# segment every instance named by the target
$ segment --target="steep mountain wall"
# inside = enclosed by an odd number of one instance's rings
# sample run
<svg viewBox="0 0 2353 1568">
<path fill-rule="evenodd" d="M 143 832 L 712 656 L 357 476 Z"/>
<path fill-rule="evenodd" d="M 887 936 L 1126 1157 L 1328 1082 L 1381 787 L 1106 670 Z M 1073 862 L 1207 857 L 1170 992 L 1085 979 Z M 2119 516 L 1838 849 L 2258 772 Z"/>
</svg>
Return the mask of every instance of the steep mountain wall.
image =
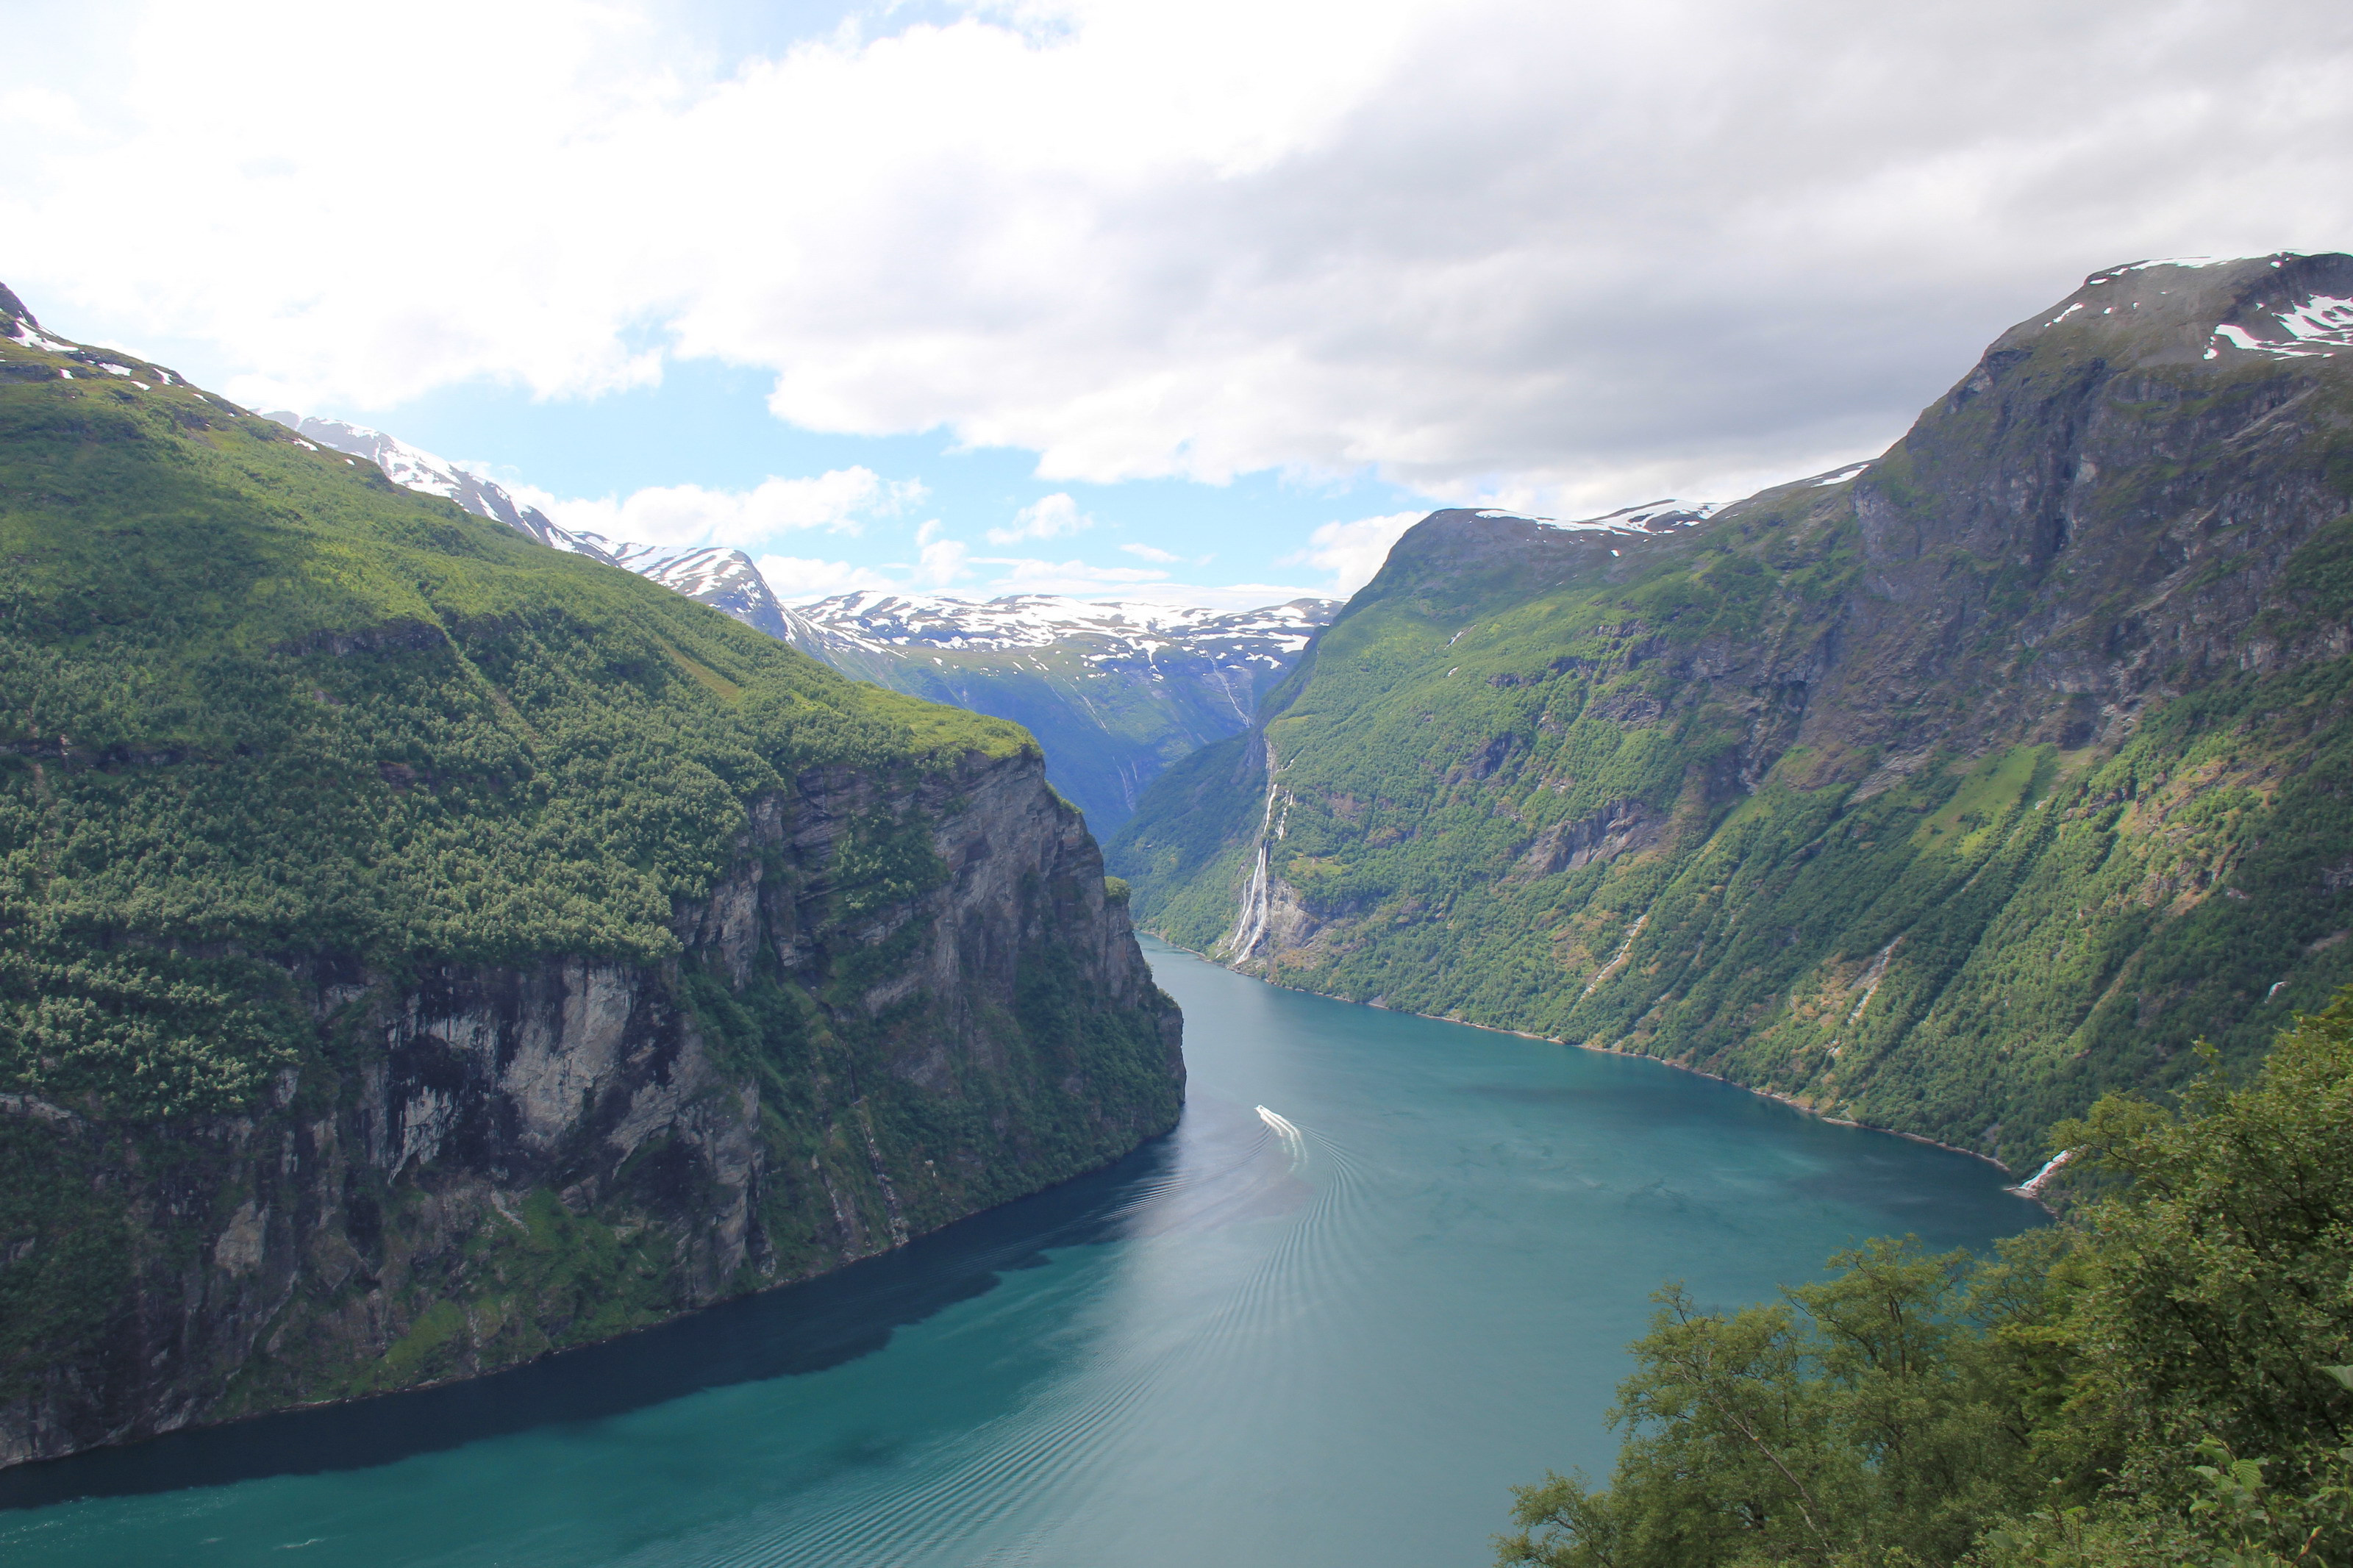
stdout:
<svg viewBox="0 0 2353 1568">
<path fill-rule="evenodd" d="M 2019 1163 L 2041 1154 L 2044 1128 L 2110 1085 L 2172 1082 L 2200 1035 L 2244 1055 L 2353 976 L 2353 258 L 2285 256 L 2217 265 L 2120 268 L 2007 335 L 1883 458 L 1865 468 L 1778 488 L 1653 539 L 1608 539 L 1508 518 L 1442 511 L 1416 526 L 1241 736 L 1170 770 L 1111 851 L 1147 927 L 1292 985 L 1668 1058 L 1836 1113 L 1936 1137 Z"/>
<path fill-rule="evenodd" d="M 607 564 L 548 551 L 207 396 L 153 366 L 58 342 L 0 295 L 0 1462 L 40 1458 L 231 1415 L 467 1375 L 826 1269 L 1114 1159 L 1174 1123 L 1184 1089 L 1176 1010 L 1154 986 L 1083 823 L 1047 785 L 1036 744 L 1016 728 L 858 685 L 726 617 Z"/>
</svg>

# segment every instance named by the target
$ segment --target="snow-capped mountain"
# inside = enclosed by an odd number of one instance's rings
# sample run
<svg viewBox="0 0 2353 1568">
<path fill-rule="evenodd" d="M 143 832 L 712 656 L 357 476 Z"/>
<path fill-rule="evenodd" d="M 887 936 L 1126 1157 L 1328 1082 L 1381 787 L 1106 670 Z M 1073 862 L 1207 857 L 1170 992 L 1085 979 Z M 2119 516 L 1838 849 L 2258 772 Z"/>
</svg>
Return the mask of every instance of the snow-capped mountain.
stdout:
<svg viewBox="0 0 2353 1568">
<path fill-rule="evenodd" d="M 322 447 L 376 462 L 391 480 L 407 489 L 448 499 L 472 513 L 503 523 L 553 547 L 611 562 L 611 557 L 557 526 L 538 509 L 520 503 L 501 486 L 389 435 L 372 428 L 281 410 L 263 414 Z"/>
<path fill-rule="evenodd" d="M 1134 600 L 1086 601 L 1060 595 L 1018 594 L 979 602 L 951 596 L 858 591 L 800 605 L 806 618 L 852 647 L 876 653 L 915 647 L 997 652 L 1066 646 L 1080 648 L 1086 662 L 1100 668 L 1130 666 L 1174 668 L 1204 660 L 1244 681 L 1286 668 L 1340 608 L 1339 601 L 1314 598 L 1239 612 Z"/>
<path fill-rule="evenodd" d="M 539 509 L 522 502 L 498 483 L 381 431 L 343 422 L 278 411 L 265 415 L 322 447 L 376 462 L 389 479 L 406 488 L 449 500 L 472 513 L 504 524 L 553 548 L 581 554 L 634 572 L 822 658 L 816 630 L 776 598 L 755 564 L 741 551 L 716 546 L 670 547 L 615 541 L 595 532 L 563 529 Z"/>
<path fill-rule="evenodd" d="M 865 591 L 832 596 L 798 607 L 825 642 L 824 657 L 848 672 L 908 693 L 1013 720 L 1028 727 L 1046 749 L 1049 775 L 1103 837 L 1125 820 L 1145 784 L 1198 746 L 1247 728 L 1260 695 L 1279 681 L 1342 605 L 1317 597 L 1238 612 L 1134 600 L 1093 601 L 1027 594 L 986 600 Z"/>
<path fill-rule="evenodd" d="M 723 546 L 670 547 L 622 541 L 562 526 L 494 481 L 383 432 L 344 422 L 280 412 L 268 415 L 315 445 L 376 463 L 395 483 L 448 500 L 548 545 L 636 573 L 766 632 L 855 678 L 1026 724 L 1046 748 L 1050 778 L 1107 834 L 1125 818 L 1142 785 L 1187 752 L 1247 727 L 1258 695 L 1285 673 L 1340 605 L 1313 598 L 1242 613 L 1130 601 L 1096 603 L 1041 595 L 975 601 L 936 595 L 843 595 L 799 607 L 784 605 L 747 554 Z"/>
<path fill-rule="evenodd" d="M 571 531 L 572 548 L 593 553 L 701 603 L 710 605 L 823 659 L 825 640 L 800 613 L 778 600 L 755 563 L 741 550 L 717 546 L 672 547 L 614 541 L 589 531 Z"/>
</svg>

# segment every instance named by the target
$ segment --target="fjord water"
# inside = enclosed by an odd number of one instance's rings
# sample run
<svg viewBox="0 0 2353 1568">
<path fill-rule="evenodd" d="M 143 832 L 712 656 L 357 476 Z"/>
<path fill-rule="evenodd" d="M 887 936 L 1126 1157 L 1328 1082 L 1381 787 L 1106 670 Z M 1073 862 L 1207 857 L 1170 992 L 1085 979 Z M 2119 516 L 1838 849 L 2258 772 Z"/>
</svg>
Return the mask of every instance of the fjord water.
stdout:
<svg viewBox="0 0 2353 1568">
<path fill-rule="evenodd" d="M 1604 1475 L 1614 1443 L 1600 1419 L 1661 1279 L 1681 1278 L 1704 1303 L 1743 1304 L 1813 1276 L 1831 1249 L 1871 1235 L 1912 1232 L 1935 1247 L 1983 1246 L 2041 1217 L 1990 1164 L 1891 1136 L 1830 1125 L 1713 1080 L 1664 1067 L 1286 993 L 1155 945 L 1154 968 L 1185 1009 L 1192 1096 L 1178 1131 L 1115 1167 L 828 1278 L 473 1384 L 244 1424 L 0 1474 L 0 1557 L 13 1564 L 545 1565 L 1134 1568 L 1183 1564 L 1451 1568 L 1487 1563 L 1514 1483 L 1579 1465 Z"/>
</svg>

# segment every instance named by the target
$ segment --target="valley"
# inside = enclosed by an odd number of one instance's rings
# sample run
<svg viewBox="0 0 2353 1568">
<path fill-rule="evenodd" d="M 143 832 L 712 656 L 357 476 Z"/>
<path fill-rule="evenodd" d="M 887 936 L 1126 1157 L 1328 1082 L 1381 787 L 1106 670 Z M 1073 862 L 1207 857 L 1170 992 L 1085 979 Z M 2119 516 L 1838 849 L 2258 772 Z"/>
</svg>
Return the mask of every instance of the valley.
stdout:
<svg viewBox="0 0 2353 1568">
<path fill-rule="evenodd" d="M 9 295 L 0 370 L 12 578 L 0 647 L 19 706 L 0 752 L 0 1459 L 63 1461 L 0 1476 L 0 1537 L 62 1564 L 181 1551 L 236 1562 L 332 1514 L 399 1559 L 528 1538 L 573 1562 L 902 1561 L 1462 1561 L 1504 1479 L 1609 1458 L 1608 1401 L 1672 1385 L 1685 1339 L 1765 1335 L 1789 1399 L 1829 1399 L 1802 1440 L 1850 1479 L 1839 1529 L 1949 1560 L 1978 1535 L 1839 1414 L 1841 1304 L 1870 1289 L 1957 1323 L 1936 1350 L 1978 1370 L 1914 1391 L 1954 1431 L 2074 1378 L 2082 1429 L 2035 1413 L 1936 1459 L 2035 1542 L 2039 1456 L 2069 1440 L 2174 1474 L 2179 1447 L 2134 1401 L 2185 1399 L 2129 1300 L 2078 1287 L 2071 1247 L 2119 1273 L 2172 1266 L 2159 1215 L 2097 1185 L 2269 1118 L 2297 1129 L 2281 1159 L 2207 1191 L 2216 1236 L 2263 1231 L 2270 1183 L 2327 1186 L 2342 1007 L 2272 1043 L 2353 981 L 2353 257 L 2113 268 L 2007 334 L 1886 453 L 1725 503 L 1661 500 L 1571 521 L 1447 507 L 1408 530 L 1356 594 L 1236 611 L 1128 600 L 869 591 L 788 601 L 740 550 L 648 545 L 565 528 L 488 479 L 361 426 L 243 411 L 156 364 L 54 338 Z M 1668 1395 L 1605 1493 L 1556 1477 L 1525 1488 L 1504 1562 L 1584 1564 L 1621 1533 L 1702 1519 L 1736 1555 L 1754 1532 L 1650 1458 L 1711 1440 Z M 2275 1268 L 2258 1236 L 2233 1273 L 2163 1285 L 2170 1313 Z M 2161 1506 L 2098 1490 L 2101 1531 L 2172 1530 Z M 2314 1394 L 2210 1405 L 2238 1440 Z M 518 1536 L 484 1534 L 487 1487 L 515 1498 Z M 2277 1348 L 2232 1328 L 2215 1341 L 2235 1366 Z M 687 1462 L 655 1483 L 633 1474 L 647 1444 Z M 2189 1120 L 2115 1091 L 2182 1095 Z M 391 1528 L 422 1500 L 450 1527 Z"/>
</svg>

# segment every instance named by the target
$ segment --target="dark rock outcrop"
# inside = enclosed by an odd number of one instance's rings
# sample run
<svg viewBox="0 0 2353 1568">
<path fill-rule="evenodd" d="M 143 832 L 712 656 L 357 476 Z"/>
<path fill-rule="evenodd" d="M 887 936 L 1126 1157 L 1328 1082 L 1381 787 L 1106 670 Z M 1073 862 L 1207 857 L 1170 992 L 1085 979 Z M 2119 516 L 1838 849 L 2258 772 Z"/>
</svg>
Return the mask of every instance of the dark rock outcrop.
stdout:
<svg viewBox="0 0 2353 1568">
<path fill-rule="evenodd" d="M 79 1226 L 129 1235 L 117 1290 L 74 1347 L 0 1404 L 0 1462 L 44 1458 L 258 1410 L 467 1375 L 870 1256 L 966 1214 L 1107 1162 L 1174 1122 L 1183 1087 L 1176 1011 L 1155 988 L 1082 820 L 1046 786 L 1036 755 L 975 755 L 910 794 L 844 768 L 802 776 L 790 795 L 762 797 L 719 885 L 675 912 L 684 956 L 667 965 L 552 957 L 525 968 L 441 967 L 385 975 L 322 953 L 287 957 L 334 1064 L 288 1071 L 254 1112 L 166 1128 L 108 1122 L 25 1096 L 0 1097 L 0 1138 L 102 1198 L 72 1215 Z M 843 919 L 834 877 L 843 847 L 883 819 L 921 834 L 940 863 L 935 886 Z M 804 1016 L 748 1026 L 745 1011 L 803 1010 Z M 33 1247 L 72 1247 L 74 1236 L 51 1233 Z"/>
</svg>

